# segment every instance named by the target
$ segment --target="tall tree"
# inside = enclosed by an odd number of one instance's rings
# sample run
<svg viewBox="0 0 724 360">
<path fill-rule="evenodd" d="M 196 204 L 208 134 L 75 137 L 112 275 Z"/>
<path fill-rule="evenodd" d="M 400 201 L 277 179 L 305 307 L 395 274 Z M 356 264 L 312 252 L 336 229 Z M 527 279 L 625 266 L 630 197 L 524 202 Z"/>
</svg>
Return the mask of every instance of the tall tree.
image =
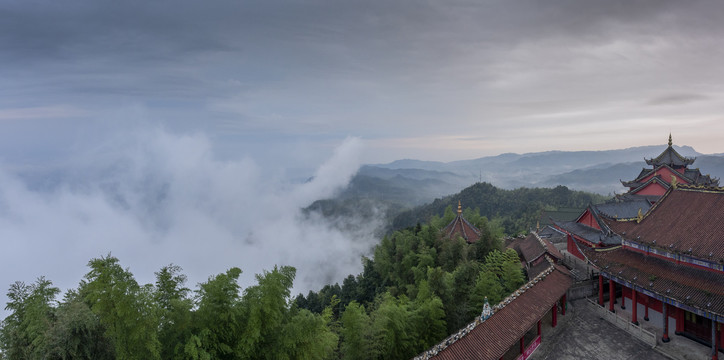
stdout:
<svg viewBox="0 0 724 360">
<path fill-rule="evenodd" d="M 153 290 L 151 286 L 140 287 L 130 271 L 121 267 L 119 260 L 109 254 L 105 257 L 96 258 L 89 261 L 88 265 L 91 269 L 85 276 L 86 282 L 81 283 L 80 292 L 91 306 L 92 312 L 98 316 L 106 331 L 106 336 L 112 341 L 117 359 L 122 360 L 147 359 L 160 359 L 160 344 L 157 337 L 158 315 L 158 309 L 153 299 Z"/>
<path fill-rule="evenodd" d="M 374 347 L 371 329 L 371 319 L 367 314 L 363 305 L 358 304 L 356 301 L 352 301 L 347 306 L 341 317 L 341 350 L 342 358 L 346 360 L 361 360 L 374 358 L 377 355 L 373 353 Z"/>
<path fill-rule="evenodd" d="M 182 268 L 171 263 L 155 273 L 156 277 L 154 299 L 159 309 L 159 339 L 161 346 L 161 359 L 171 359 L 182 356 L 184 350 L 184 346 L 191 335 L 192 329 L 192 312 L 193 302 L 188 296 L 190 290 L 184 286 L 187 278 L 181 273 Z"/>
<path fill-rule="evenodd" d="M 111 341 L 104 335 L 105 331 L 98 318 L 91 310 L 87 303 L 76 292 L 72 290 L 67 293 L 63 302 L 58 307 L 56 311 L 56 320 L 51 328 L 47 331 L 48 345 L 47 359 L 55 359 L 110 360 L 115 359 L 115 354 Z"/>
<path fill-rule="evenodd" d="M 198 301 L 198 307 L 194 319 L 196 326 L 195 332 L 185 344 L 184 351 L 189 358 L 196 359 L 235 359 L 239 357 L 239 348 L 242 337 L 242 331 L 243 317 L 240 305 L 240 287 L 237 282 L 241 272 L 240 268 L 234 267 L 225 272 L 209 278 L 207 282 L 201 283 L 197 291 Z"/>
<path fill-rule="evenodd" d="M 9 300 L 5 309 L 12 312 L 3 322 L 0 334 L 0 346 L 3 350 L 7 359 L 43 359 L 48 349 L 46 334 L 54 320 L 55 298 L 59 292 L 58 288 L 52 286 L 52 282 L 40 276 L 31 286 L 19 281 L 12 284 L 7 294 Z"/>
<path fill-rule="evenodd" d="M 379 306 L 372 314 L 373 326 L 377 348 L 377 352 L 382 360 L 391 359 L 401 359 L 410 358 L 415 355 L 417 349 L 413 331 L 411 327 L 411 312 L 409 308 L 409 303 L 404 296 L 398 299 L 387 293 L 385 293 Z"/>
<path fill-rule="evenodd" d="M 241 358 L 266 358 L 270 359 L 279 358 L 285 350 L 277 346 L 282 326 L 288 311 L 287 305 L 296 271 L 293 267 L 284 266 L 280 268 L 275 267 L 272 271 L 256 275 L 258 284 L 246 289 L 243 298 L 243 309 L 246 326 L 241 335 Z"/>
</svg>

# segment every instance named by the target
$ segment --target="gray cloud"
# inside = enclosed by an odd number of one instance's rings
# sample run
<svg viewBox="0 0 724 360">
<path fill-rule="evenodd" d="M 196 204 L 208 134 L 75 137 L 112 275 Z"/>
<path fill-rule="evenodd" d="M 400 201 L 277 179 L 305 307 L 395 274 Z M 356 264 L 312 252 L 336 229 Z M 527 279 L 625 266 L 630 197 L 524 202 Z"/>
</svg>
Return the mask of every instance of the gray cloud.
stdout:
<svg viewBox="0 0 724 360">
<path fill-rule="evenodd" d="M 692 94 L 680 93 L 678 94 L 672 94 L 664 95 L 650 99 L 647 103 L 650 105 L 680 105 L 695 102 L 707 100 L 711 97 L 699 94 Z"/>
</svg>

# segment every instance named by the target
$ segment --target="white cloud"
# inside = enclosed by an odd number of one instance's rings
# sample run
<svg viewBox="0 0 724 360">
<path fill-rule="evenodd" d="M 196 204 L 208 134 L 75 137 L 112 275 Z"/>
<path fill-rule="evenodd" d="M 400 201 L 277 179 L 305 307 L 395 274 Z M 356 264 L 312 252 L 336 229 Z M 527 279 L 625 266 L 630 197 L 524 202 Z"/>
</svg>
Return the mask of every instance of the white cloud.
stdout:
<svg viewBox="0 0 724 360">
<path fill-rule="evenodd" d="M 0 237 L 5 245 L 0 257 L 0 286 L 7 288 L 15 280 L 30 282 L 43 274 L 63 289 L 74 287 L 87 271 L 86 262 L 92 258 L 111 253 L 133 272 L 140 283 L 153 282 L 153 272 L 172 262 L 183 267 L 192 285 L 235 265 L 245 270 L 241 280 L 243 287 L 253 283 L 253 275 L 276 265 L 293 265 L 299 270 L 294 290 L 303 291 L 320 287 L 329 281 L 341 281 L 344 276 L 361 272 L 360 256 L 367 253 L 376 240 L 371 233 L 379 223 L 361 224 L 354 233 L 342 232 L 337 225 L 316 215 L 304 216 L 300 210 L 315 200 L 331 196 L 347 184 L 360 165 L 361 142 L 353 137 L 345 140 L 326 163 L 320 166 L 312 180 L 301 185 L 263 176 L 262 168 L 252 159 L 247 158 L 237 161 L 220 161 L 215 158 L 209 141 L 204 135 L 179 136 L 160 131 L 147 131 L 125 138 L 76 163 L 73 169 L 65 169 L 52 186 L 37 190 L 19 176 L 5 169 L 0 169 Z"/>
</svg>

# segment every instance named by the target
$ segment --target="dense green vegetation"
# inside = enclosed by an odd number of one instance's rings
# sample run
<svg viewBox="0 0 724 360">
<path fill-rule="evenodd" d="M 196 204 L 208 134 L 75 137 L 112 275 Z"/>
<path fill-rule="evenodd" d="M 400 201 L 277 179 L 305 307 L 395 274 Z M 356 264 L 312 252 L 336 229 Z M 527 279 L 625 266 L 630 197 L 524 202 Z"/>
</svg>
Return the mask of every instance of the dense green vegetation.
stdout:
<svg viewBox="0 0 724 360">
<path fill-rule="evenodd" d="M 450 207 L 443 217 L 434 217 L 430 223 L 399 231 L 383 238 L 371 258 L 363 258 L 364 271 L 357 276 L 349 275 L 341 285 L 327 285 L 320 291 L 292 299 L 290 293 L 295 276 L 294 267 L 280 267 L 256 276 L 257 284 L 242 290 L 237 282 L 242 270 L 235 268 L 209 278 L 193 291 L 185 286 L 186 279 L 179 266 L 169 265 L 157 272 L 155 284 L 139 284 L 129 270 L 122 267 L 118 259 L 109 255 L 89 260 L 89 271 L 76 289 L 68 291 L 61 301 L 56 298 L 61 291 L 43 277 L 30 285 L 18 282 L 10 286 L 6 309 L 11 312 L 0 327 L 0 359 L 325 359 L 398 359 L 411 357 L 436 343 L 480 314 L 485 295 L 494 304 L 525 281 L 515 251 L 501 252 L 501 227 L 471 210 L 465 209 L 465 216 L 483 231 L 483 238 L 475 244 L 442 237 L 440 229 L 454 217 Z"/>
<path fill-rule="evenodd" d="M 457 194 L 438 199 L 429 204 L 401 212 L 392 220 L 392 228 L 397 229 L 413 226 L 417 223 L 424 223 L 433 216 L 443 213 L 444 209 L 461 201 L 464 206 L 479 209 L 481 215 L 499 221 L 502 225 L 505 233 L 511 235 L 522 233 L 534 228 L 543 210 L 555 210 L 559 208 L 583 208 L 592 203 L 600 203 L 608 198 L 596 194 L 579 191 L 573 191 L 564 186 L 558 186 L 554 188 L 520 188 L 513 190 L 506 190 L 498 188 L 488 183 L 476 183 Z"/>
<path fill-rule="evenodd" d="M 123 268 L 117 259 L 110 256 L 90 260 L 89 270 L 77 289 L 68 292 L 61 301 L 55 301 L 60 290 L 44 277 L 29 285 L 17 282 L 9 287 L 7 309 L 12 312 L 3 322 L 0 331 L 0 359 L 230 359 L 321 359 L 333 357 L 338 344 L 338 333 L 333 330 L 331 310 L 324 310 L 318 314 L 290 305 L 290 291 L 296 270 L 291 267 L 275 268 L 256 277 L 257 284 L 241 292 L 237 280 L 242 270 L 234 268 L 210 278 L 193 293 L 183 285 L 186 279 L 178 266 L 170 265 L 157 272 L 155 284 L 139 285 L 129 271 Z"/>
</svg>

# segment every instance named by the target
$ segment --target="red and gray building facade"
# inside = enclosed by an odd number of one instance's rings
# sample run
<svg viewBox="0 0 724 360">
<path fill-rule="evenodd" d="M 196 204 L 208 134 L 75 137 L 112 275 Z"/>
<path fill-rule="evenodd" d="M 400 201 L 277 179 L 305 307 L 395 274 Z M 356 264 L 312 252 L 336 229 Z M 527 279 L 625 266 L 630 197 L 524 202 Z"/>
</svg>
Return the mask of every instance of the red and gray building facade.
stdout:
<svg viewBox="0 0 724 360">
<path fill-rule="evenodd" d="M 719 188 L 717 179 L 701 175 L 698 169 L 687 169 L 694 159 L 684 158 L 673 149 L 669 139 L 669 146 L 658 158 L 646 160 L 653 169 L 644 169 L 636 180 L 622 183 L 630 187 L 630 191 L 605 204 L 589 206 L 575 221 L 554 223 L 556 227 L 568 234 L 568 252 L 598 269 L 598 303 L 614 312 L 624 310 L 636 325 L 645 320 L 659 326 L 662 342 L 668 342 L 674 334 L 687 337 L 711 347 L 711 358 L 717 360 L 724 338 L 724 188 Z"/>
</svg>

